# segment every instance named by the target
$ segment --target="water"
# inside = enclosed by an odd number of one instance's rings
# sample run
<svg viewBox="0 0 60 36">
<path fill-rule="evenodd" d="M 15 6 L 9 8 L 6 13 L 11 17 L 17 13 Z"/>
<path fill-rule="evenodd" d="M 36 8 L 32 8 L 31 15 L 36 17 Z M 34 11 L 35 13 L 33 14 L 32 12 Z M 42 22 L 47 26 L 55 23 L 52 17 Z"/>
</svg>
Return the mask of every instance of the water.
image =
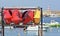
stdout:
<svg viewBox="0 0 60 36">
<path fill-rule="evenodd" d="M 8 36 L 18 36 L 19 33 L 20 35 L 21 36 L 38 36 L 38 31 L 28 31 L 25 33 L 24 34 L 23 28 L 16 28 L 14 29 L 5 29 L 5 34 L 3 35 Z M 55 28 L 48 28 L 47 31 L 43 31 L 43 36 L 60 36 L 60 28 L 59 28 L 53 27 Z M 51 20 L 54 20 L 60 23 L 60 17 L 53 18 L 49 17 L 44 17 L 43 20 L 44 23 L 50 23 Z M 51 30 L 50 31 L 50 29 L 51 29 Z"/>
<path fill-rule="evenodd" d="M 58 28 L 52 28 L 51 32 L 48 28 L 48 31 L 43 33 L 44 35 L 45 36 L 60 36 L 60 28 L 56 29 Z M 58 32 L 58 30 L 59 30 L 59 31 Z"/>
<path fill-rule="evenodd" d="M 5 29 L 5 36 L 17 36 L 19 34 L 22 36 L 24 36 L 23 28 L 17 28 L 13 29 Z"/>
<path fill-rule="evenodd" d="M 43 22 L 46 23 L 50 23 L 52 19 L 53 20 L 54 20 L 60 23 L 60 17 L 55 17 L 57 18 L 51 17 L 43 17 Z"/>
<path fill-rule="evenodd" d="M 22 28 L 17 28 L 15 29 L 5 29 L 5 36 L 17 36 L 19 32 L 20 34 L 20 36 L 37 36 L 38 34 L 37 35 L 38 31 L 27 31 L 24 35 L 24 32 Z M 50 28 L 48 29 L 46 30 L 48 31 L 43 31 L 43 36 L 60 36 L 60 28 L 52 28 L 50 32 Z M 58 32 L 58 30 L 59 30 L 59 31 Z"/>
</svg>

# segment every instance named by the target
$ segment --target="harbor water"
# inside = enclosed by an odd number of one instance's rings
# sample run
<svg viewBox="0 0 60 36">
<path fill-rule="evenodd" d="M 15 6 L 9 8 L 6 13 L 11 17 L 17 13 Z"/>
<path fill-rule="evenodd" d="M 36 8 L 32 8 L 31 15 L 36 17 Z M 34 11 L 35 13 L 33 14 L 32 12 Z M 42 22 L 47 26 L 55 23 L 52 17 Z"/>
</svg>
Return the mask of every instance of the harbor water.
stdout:
<svg viewBox="0 0 60 36">
<path fill-rule="evenodd" d="M 39 36 L 37 35 L 38 31 L 27 31 L 25 34 L 22 28 L 17 28 L 15 29 L 5 29 L 5 36 L 18 36 L 19 33 L 20 35 L 21 36 Z M 43 31 L 43 36 L 60 36 L 60 28 L 52 28 L 50 32 L 50 29 L 47 29 L 47 31 Z"/>
<path fill-rule="evenodd" d="M 38 31 L 28 31 L 24 32 L 23 29 L 24 28 L 15 28 L 11 29 L 5 29 L 4 31 L 4 35 L 7 36 L 18 36 L 18 34 L 21 36 L 38 36 Z M 45 30 L 47 31 L 43 31 L 43 36 L 60 36 L 60 28 L 52 27 L 49 28 Z M 54 20 L 60 23 L 60 17 L 55 17 L 57 18 L 52 17 L 54 18 L 48 17 L 44 17 L 43 20 L 44 23 L 50 23 L 51 20 Z"/>
</svg>

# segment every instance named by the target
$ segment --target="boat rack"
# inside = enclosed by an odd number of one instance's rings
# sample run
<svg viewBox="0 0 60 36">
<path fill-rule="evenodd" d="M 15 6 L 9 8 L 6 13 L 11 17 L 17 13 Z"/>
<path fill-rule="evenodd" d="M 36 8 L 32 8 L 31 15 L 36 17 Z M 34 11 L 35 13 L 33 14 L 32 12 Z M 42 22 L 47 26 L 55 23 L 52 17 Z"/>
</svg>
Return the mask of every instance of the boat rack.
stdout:
<svg viewBox="0 0 60 36">
<path fill-rule="evenodd" d="M 1 19 L 2 25 L 1 23 L 2 27 L 2 36 L 4 36 L 4 26 L 15 26 L 21 28 L 19 27 L 23 28 L 27 26 L 30 26 L 28 25 L 5 25 L 3 18 L 3 11 L 4 9 L 15 10 L 13 9 L 22 10 L 26 10 L 30 9 L 34 10 L 37 9 L 41 10 L 41 17 L 40 15 L 41 19 L 41 29 L 39 26 L 38 28 L 42 30 L 40 31 L 40 33 L 38 29 L 38 36 L 43 36 L 42 31 L 43 26 L 42 28 L 43 25 L 42 24 L 43 23 L 42 16 L 43 18 L 42 13 L 42 8 L 38 7 L 37 8 L 35 7 L 2 7 L 1 9 L 1 13 L 2 21 Z M 40 24 L 39 22 L 38 27 Z"/>
</svg>

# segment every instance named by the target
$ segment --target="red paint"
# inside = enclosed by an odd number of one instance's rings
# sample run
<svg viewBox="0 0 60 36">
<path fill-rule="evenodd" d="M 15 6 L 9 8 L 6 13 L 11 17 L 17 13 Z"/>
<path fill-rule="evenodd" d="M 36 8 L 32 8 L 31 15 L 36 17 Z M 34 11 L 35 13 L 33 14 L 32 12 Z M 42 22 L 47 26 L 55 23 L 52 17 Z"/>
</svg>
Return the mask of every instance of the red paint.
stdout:
<svg viewBox="0 0 60 36">
<path fill-rule="evenodd" d="M 34 17 L 33 12 L 34 11 L 28 10 L 26 14 L 25 12 L 25 16 L 23 17 L 25 17 L 23 23 L 26 24 L 32 21 L 33 19 L 33 15 Z"/>
<path fill-rule="evenodd" d="M 3 10 L 4 19 L 6 23 L 6 24 L 10 24 L 11 23 L 11 19 L 12 17 L 9 12 L 9 10 Z"/>
<path fill-rule="evenodd" d="M 13 10 L 12 13 L 12 22 L 16 24 L 17 25 L 18 24 L 20 19 L 18 15 L 19 14 L 19 10 Z"/>
<path fill-rule="evenodd" d="M 20 11 L 19 14 L 20 21 L 21 23 L 23 19 L 22 18 L 22 13 Z"/>
</svg>

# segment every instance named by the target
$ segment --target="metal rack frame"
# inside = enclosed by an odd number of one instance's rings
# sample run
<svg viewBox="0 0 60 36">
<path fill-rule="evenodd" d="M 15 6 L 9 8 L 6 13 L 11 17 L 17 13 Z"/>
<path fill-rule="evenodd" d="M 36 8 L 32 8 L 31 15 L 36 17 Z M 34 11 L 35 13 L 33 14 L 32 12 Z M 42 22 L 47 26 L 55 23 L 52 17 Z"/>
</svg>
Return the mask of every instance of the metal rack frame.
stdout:
<svg viewBox="0 0 60 36">
<path fill-rule="evenodd" d="M 4 36 L 4 26 L 6 26 L 6 25 L 4 25 L 4 20 L 3 20 L 3 11 L 4 9 L 10 9 L 10 10 L 18 9 L 18 10 L 28 10 L 28 9 L 32 9 L 32 10 L 38 9 L 41 10 L 41 28 L 39 27 L 38 28 L 42 30 L 38 30 L 38 36 L 43 36 L 42 29 L 43 28 L 43 20 L 42 20 L 43 18 L 42 18 L 43 16 L 42 16 L 42 8 L 38 7 L 37 8 L 5 8 L 3 7 L 1 8 L 1 16 L 2 16 L 2 20 L 1 21 L 2 21 L 2 36 Z M 18 25 L 12 25 L 12 26 L 18 26 Z M 26 25 L 21 25 L 21 26 L 26 26 Z M 40 24 L 38 26 L 40 25 Z M 8 25 L 7 25 L 8 26 Z M 39 32 L 40 31 L 40 32 Z"/>
</svg>

